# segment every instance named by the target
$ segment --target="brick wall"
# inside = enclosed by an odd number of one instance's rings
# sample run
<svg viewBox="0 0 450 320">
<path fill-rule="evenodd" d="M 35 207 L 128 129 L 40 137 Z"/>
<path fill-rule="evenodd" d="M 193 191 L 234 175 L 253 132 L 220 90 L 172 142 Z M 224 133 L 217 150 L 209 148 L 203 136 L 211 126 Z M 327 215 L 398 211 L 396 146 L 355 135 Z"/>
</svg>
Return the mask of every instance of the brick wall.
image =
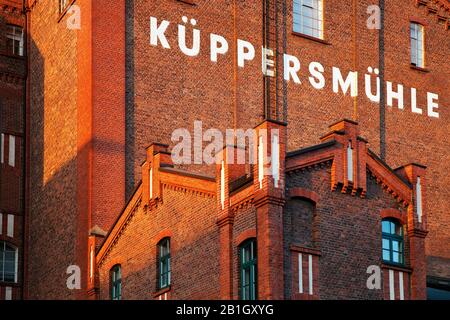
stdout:
<svg viewBox="0 0 450 320">
<path fill-rule="evenodd" d="M 157 292 L 157 243 L 169 234 L 171 243 L 171 288 L 170 295 L 171 299 L 219 299 L 219 250 L 218 231 L 215 222 L 215 198 L 198 195 L 189 191 L 175 190 L 171 187 L 165 187 L 162 192 L 164 201 L 151 209 L 145 209 L 140 200 L 134 215 L 127 226 L 122 232 L 119 239 L 105 257 L 99 267 L 100 283 L 100 299 L 110 299 L 109 280 L 110 268 L 119 263 L 122 267 L 123 299 L 154 299 Z"/>
<path fill-rule="evenodd" d="M 79 229 L 77 211 L 77 167 L 76 163 L 77 153 L 77 40 L 75 31 L 67 29 L 64 19 L 59 22 L 59 7 L 55 1 L 45 0 L 35 2 L 29 15 L 30 23 L 30 44 L 29 57 L 31 62 L 29 79 L 30 89 L 30 163 L 29 192 L 30 206 L 28 215 L 30 232 L 28 238 L 29 253 L 28 280 L 28 297 L 32 299 L 72 299 L 76 297 L 76 292 L 68 290 L 66 286 L 67 277 L 66 272 L 68 266 L 74 264 L 81 265 L 82 261 L 77 260 L 77 233 Z"/>
</svg>

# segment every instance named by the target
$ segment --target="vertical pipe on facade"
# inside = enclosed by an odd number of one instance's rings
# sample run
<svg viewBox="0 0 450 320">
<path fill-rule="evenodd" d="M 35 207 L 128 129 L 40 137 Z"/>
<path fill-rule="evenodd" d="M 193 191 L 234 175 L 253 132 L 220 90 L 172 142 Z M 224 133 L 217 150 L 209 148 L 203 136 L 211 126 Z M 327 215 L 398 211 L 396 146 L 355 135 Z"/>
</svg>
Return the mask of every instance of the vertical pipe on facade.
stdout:
<svg viewBox="0 0 450 320">
<path fill-rule="evenodd" d="M 287 53 L 287 7 L 286 0 L 283 0 L 283 55 Z M 287 123 L 287 110 L 288 106 L 287 93 L 287 83 L 284 79 L 284 76 L 283 79 L 283 117 L 282 121 L 286 123 Z M 287 135 L 285 135 L 285 139 L 286 145 L 287 147 Z M 279 65 L 277 65 L 277 70 L 279 73 Z M 284 74 L 284 64 L 283 67 L 283 72 L 280 74 Z M 287 153 L 287 148 L 285 148 L 285 149 Z"/>
<path fill-rule="evenodd" d="M 270 4 L 270 0 L 263 0 L 263 46 L 266 47 L 268 46 L 270 40 L 269 33 L 269 29 L 270 25 L 269 20 L 269 14 L 270 10 L 269 8 Z M 266 120 L 270 118 L 269 111 L 270 98 L 270 94 L 269 90 L 270 88 L 269 84 L 269 79 L 267 76 L 263 76 L 264 90 L 264 99 L 263 103 L 264 107 L 264 119 Z"/>
<path fill-rule="evenodd" d="M 279 64 L 279 33 L 278 12 L 278 4 L 279 0 L 275 0 L 275 46 L 276 64 L 276 68 L 278 68 Z M 279 120 L 279 81 L 278 72 L 275 72 L 276 89 L 275 90 L 275 117 L 278 122 Z"/>
<path fill-rule="evenodd" d="M 384 54 L 385 50 L 384 27 L 385 23 L 384 19 L 385 13 L 385 0 L 379 0 L 380 14 L 380 18 L 379 41 L 379 67 L 380 73 L 379 75 L 381 84 L 384 84 L 385 68 L 385 63 Z M 386 160 L 386 135 L 385 112 L 385 92 L 384 85 L 381 85 L 380 92 L 380 157 L 382 160 Z"/>
<path fill-rule="evenodd" d="M 28 77 L 29 75 L 30 60 L 29 55 L 30 42 L 29 31 L 30 19 L 29 15 L 30 11 L 27 0 L 23 0 L 22 5 L 22 9 L 25 14 L 24 36 L 25 38 L 24 54 L 26 63 L 25 69 L 25 73 L 23 81 L 22 106 L 23 110 L 22 119 L 23 123 L 22 160 L 22 215 L 23 231 L 22 238 L 23 236 L 22 253 L 22 272 L 21 276 L 22 284 L 22 300 L 28 299 L 28 271 L 27 267 L 28 249 L 28 216 L 29 212 L 28 203 L 28 168 L 27 164 L 29 163 L 29 136 L 28 131 L 29 125 L 28 120 L 30 92 L 29 81 Z"/>
<path fill-rule="evenodd" d="M 237 56 L 237 52 L 236 47 L 235 47 L 233 51 L 233 59 L 234 85 L 233 83 L 234 96 L 233 107 L 234 117 L 233 122 L 234 120 L 234 129 L 236 130 L 238 127 L 238 75 Z M 235 46 L 236 46 L 237 40 L 237 0 L 233 0 L 233 35 L 234 39 L 233 42 Z"/>
<path fill-rule="evenodd" d="M 358 13 L 357 4 L 358 6 L 357 0 L 353 0 L 352 2 L 353 8 L 353 23 L 352 27 L 353 35 L 353 67 L 354 71 L 358 71 L 358 48 L 357 23 Z M 354 98 L 353 109 L 353 115 L 352 117 L 354 121 L 358 121 L 358 96 L 357 94 Z"/>
</svg>

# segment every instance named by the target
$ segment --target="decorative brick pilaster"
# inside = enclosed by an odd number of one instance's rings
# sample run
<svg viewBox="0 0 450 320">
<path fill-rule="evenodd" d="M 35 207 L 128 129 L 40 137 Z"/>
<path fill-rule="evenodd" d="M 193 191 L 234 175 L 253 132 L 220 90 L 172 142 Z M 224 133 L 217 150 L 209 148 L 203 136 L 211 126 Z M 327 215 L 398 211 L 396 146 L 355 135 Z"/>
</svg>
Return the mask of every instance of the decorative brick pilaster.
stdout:
<svg viewBox="0 0 450 320">
<path fill-rule="evenodd" d="M 425 238 L 427 234 L 427 221 L 426 176 L 426 167 L 418 164 L 410 164 L 396 169 L 396 173 L 409 181 L 412 187 L 412 202 L 407 208 L 408 222 L 407 229 L 410 245 L 410 263 L 412 268 L 411 281 L 411 299 L 425 300 L 427 296 L 426 293 L 426 267 L 425 244 Z"/>
<path fill-rule="evenodd" d="M 284 124 L 273 121 L 265 121 L 256 128 L 256 135 L 258 140 L 256 156 L 257 162 L 254 166 L 254 179 L 255 197 L 254 204 L 256 208 L 257 220 L 257 244 L 258 274 L 258 299 L 284 299 L 283 252 L 283 209 L 285 202 L 285 147 L 286 129 Z"/>
<path fill-rule="evenodd" d="M 142 165 L 142 167 L 143 200 L 144 204 L 149 205 L 153 201 L 157 199 L 161 198 L 161 189 L 159 168 L 162 166 L 171 166 L 173 165 L 170 152 L 168 152 L 168 146 L 163 144 L 153 143 L 147 149 L 147 159 Z"/>
<path fill-rule="evenodd" d="M 217 154 L 216 175 L 217 213 L 217 223 L 219 230 L 220 258 L 220 297 L 225 300 L 233 298 L 232 278 L 234 267 L 232 263 L 233 259 L 233 231 L 234 215 L 230 206 L 230 183 L 245 174 L 245 165 L 237 163 L 237 147 L 227 145 Z"/>
<path fill-rule="evenodd" d="M 366 180 L 366 173 L 367 141 L 363 138 L 359 136 L 359 132 L 358 123 L 351 120 L 344 119 L 330 126 L 330 132 L 321 138 L 322 142 L 336 140 L 342 147 L 336 153 L 332 168 L 332 185 L 331 189 L 334 191 L 342 184 L 342 193 L 351 192 L 352 195 L 356 195 L 359 191 L 361 197 L 365 197 L 367 191 Z M 349 175 L 349 167 L 351 170 Z M 351 156 L 348 155 L 350 151 Z"/>
</svg>

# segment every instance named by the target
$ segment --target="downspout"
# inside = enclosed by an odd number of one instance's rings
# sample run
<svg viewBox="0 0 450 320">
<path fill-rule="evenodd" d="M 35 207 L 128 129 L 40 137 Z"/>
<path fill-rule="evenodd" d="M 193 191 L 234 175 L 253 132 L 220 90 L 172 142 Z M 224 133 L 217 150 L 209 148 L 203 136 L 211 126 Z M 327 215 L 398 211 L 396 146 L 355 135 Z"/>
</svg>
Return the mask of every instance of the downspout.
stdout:
<svg viewBox="0 0 450 320">
<path fill-rule="evenodd" d="M 22 300 L 26 300 L 29 298 L 28 293 L 28 239 L 29 227 L 28 223 L 29 207 L 29 190 L 28 186 L 29 166 L 28 168 L 30 150 L 29 145 L 29 118 L 28 116 L 30 108 L 30 86 L 28 81 L 30 62 L 29 52 L 30 46 L 30 36 L 29 38 L 30 22 L 29 15 L 30 11 L 27 0 L 23 0 L 23 6 L 22 10 L 25 15 L 25 20 L 24 41 L 26 44 L 24 47 L 24 52 L 26 64 L 25 69 L 25 73 L 23 81 L 23 92 L 22 96 L 23 114 L 22 113 L 23 129 L 22 156 L 22 209 L 23 215 L 22 219 L 23 223 L 23 235 L 22 270 Z"/>
<path fill-rule="evenodd" d="M 384 59 L 385 47 L 384 28 L 385 22 L 384 18 L 385 12 L 385 0 L 379 0 L 380 14 L 380 24 L 381 22 L 379 33 L 379 64 L 380 76 L 379 74 L 381 84 L 385 83 L 384 79 L 385 75 L 385 57 Z M 385 93 L 385 88 L 383 84 L 380 89 L 380 115 L 380 157 L 384 162 L 386 159 L 386 127 L 385 118 L 386 114 L 385 109 L 386 100 Z"/>
</svg>

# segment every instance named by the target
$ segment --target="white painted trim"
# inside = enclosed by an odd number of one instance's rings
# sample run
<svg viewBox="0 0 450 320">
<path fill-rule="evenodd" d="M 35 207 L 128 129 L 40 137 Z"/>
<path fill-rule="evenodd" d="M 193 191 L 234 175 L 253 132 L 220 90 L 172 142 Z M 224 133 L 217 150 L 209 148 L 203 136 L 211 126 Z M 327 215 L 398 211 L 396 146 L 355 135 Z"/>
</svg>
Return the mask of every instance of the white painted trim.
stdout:
<svg viewBox="0 0 450 320">
<path fill-rule="evenodd" d="M 312 295 L 313 295 L 313 270 L 312 255 L 309 255 L 309 288 L 309 294 Z"/>
<path fill-rule="evenodd" d="M 351 141 L 350 141 L 347 148 L 347 180 L 353 182 L 354 178 L 353 161 L 353 152 L 352 145 Z"/>
<path fill-rule="evenodd" d="M 262 189 L 262 184 L 264 176 L 264 146 L 263 137 L 261 134 L 259 138 L 258 151 L 258 180 L 259 178 L 260 189 Z"/>
<path fill-rule="evenodd" d="M 272 138 L 272 174 L 274 181 L 275 188 L 279 188 L 280 172 L 280 151 L 279 138 L 279 134 L 275 133 Z"/>
<path fill-rule="evenodd" d="M 90 280 L 92 284 L 93 282 L 94 265 L 94 252 L 92 244 L 90 247 Z"/>
<path fill-rule="evenodd" d="M 153 199 L 153 170 L 154 169 L 150 168 L 149 173 L 149 198 L 152 199 Z"/>
<path fill-rule="evenodd" d="M 221 191 L 220 195 L 221 199 L 221 204 L 222 210 L 224 209 L 225 197 L 225 174 L 224 161 L 222 161 L 221 166 L 221 182 L 220 186 L 221 190 L 219 191 Z"/>
<path fill-rule="evenodd" d="M 8 163 L 11 167 L 15 167 L 15 136 L 11 135 L 9 137 L 9 152 Z"/>
<path fill-rule="evenodd" d="M 416 190 L 416 207 L 418 222 L 421 223 L 422 221 L 422 216 L 423 212 L 422 205 L 422 194 L 421 181 L 420 177 L 417 177 Z"/>
<path fill-rule="evenodd" d="M 12 300 L 12 287 L 5 287 L 5 300 Z"/>
<path fill-rule="evenodd" d="M 14 215 L 8 214 L 7 219 L 7 236 L 13 238 L 14 236 Z"/>
<path fill-rule="evenodd" d="M 389 286 L 390 300 L 395 300 L 395 296 L 394 279 L 394 272 L 393 270 L 389 270 Z"/>
<path fill-rule="evenodd" d="M 299 293 L 304 293 L 303 288 L 303 264 L 302 253 L 299 253 L 298 256 L 298 265 L 299 287 Z"/>
<path fill-rule="evenodd" d="M 400 296 L 400 300 L 404 300 L 404 283 L 403 272 L 399 272 L 399 286 Z"/>
</svg>

